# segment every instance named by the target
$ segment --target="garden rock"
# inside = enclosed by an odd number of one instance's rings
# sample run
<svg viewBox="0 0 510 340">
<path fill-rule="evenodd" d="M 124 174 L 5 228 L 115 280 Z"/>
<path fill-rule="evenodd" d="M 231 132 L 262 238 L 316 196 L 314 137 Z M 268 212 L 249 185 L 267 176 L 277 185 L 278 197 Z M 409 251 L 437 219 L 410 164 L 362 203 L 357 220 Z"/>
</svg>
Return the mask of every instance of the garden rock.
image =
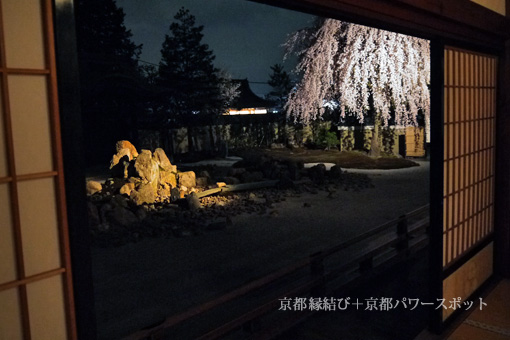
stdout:
<svg viewBox="0 0 510 340">
<path fill-rule="evenodd" d="M 159 166 L 157 162 L 153 159 L 151 151 L 147 150 L 142 150 L 141 154 L 137 157 L 134 166 L 136 170 L 138 176 L 143 180 L 151 184 L 154 189 L 157 189 L 159 177 Z"/>
<path fill-rule="evenodd" d="M 125 184 L 120 188 L 119 192 L 121 195 L 125 195 L 130 196 L 131 192 L 135 189 L 135 183 L 129 182 Z"/>
<path fill-rule="evenodd" d="M 342 175 L 342 171 L 341 169 L 338 165 L 334 165 L 330 170 L 329 173 L 329 177 L 333 179 L 339 179 Z"/>
<path fill-rule="evenodd" d="M 86 185 L 86 189 L 87 195 L 92 195 L 102 190 L 102 185 L 100 182 L 94 181 L 88 181 Z"/>
<path fill-rule="evenodd" d="M 178 182 L 179 186 L 183 187 L 192 188 L 196 186 L 196 179 L 195 172 L 191 171 L 185 171 L 187 172 L 182 172 L 178 173 Z"/>
<path fill-rule="evenodd" d="M 177 172 L 177 167 L 174 165 L 172 165 L 166 154 L 162 148 L 156 148 L 154 152 L 153 157 L 156 162 L 162 169 L 162 170 L 175 173 Z"/>
<path fill-rule="evenodd" d="M 310 179 L 316 183 L 322 183 L 325 181 L 326 169 L 325 165 L 321 163 L 314 166 L 309 169 L 308 172 Z"/>
<path fill-rule="evenodd" d="M 151 184 L 147 183 L 146 184 L 142 184 L 136 189 L 131 192 L 131 198 L 135 204 L 140 205 L 145 203 L 150 204 L 155 202 L 156 200 L 156 192 Z"/>
<path fill-rule="evenodd" d="M 197 177 L 196 180 L 196 186 L 201 187 L 206 187 L 208 185 L 209 179 L 210 178 L 204 177 Z"/>
<path fill-rule="evenodd" d="M 109 222 L 117 225 L 124 226 L 128 226 L 134 224 L 138 222 L 138 219 L 134 213 L 128 209 L 121 206 L 116 206 L 112 211 L 111 213 L 107 215 Z"/>
<path fill-rule="evenodd" d="M 178 201 L 176 200 L 180 199 L 180 191 L 179 189 L 175 187 L 176 188 L 172 188 L 170 194 L 170 200 L 173 202 Z"/>
<path fill-rule="evenodd" d="M 188 209 L 193 211 L 202 208 L 202 206 L 200 200 L 195 192 L 192 193 L 186 197 L 186 200 Z"/>
<path fill-rule="evenodd" d="M 128 149 L 133 158 L 134 158 L 138 157 L 138 153 L 136 149 L 132 143 L 126 140 L 121 140 L 116 143 L 116 148 L 117 154 L 120 150 L 124 149 Z"/>
</svg>

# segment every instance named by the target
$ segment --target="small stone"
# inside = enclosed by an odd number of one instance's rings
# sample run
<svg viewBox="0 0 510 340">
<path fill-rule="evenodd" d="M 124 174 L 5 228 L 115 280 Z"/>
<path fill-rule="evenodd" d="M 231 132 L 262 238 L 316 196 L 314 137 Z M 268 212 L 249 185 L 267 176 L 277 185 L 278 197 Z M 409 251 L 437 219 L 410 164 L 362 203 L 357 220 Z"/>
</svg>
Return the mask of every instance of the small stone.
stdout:
<svg viewBox="0 0 510 340">
<path fill-rule="evenodd" d="M 333 179 L 337 179 L 341 178 L 342 174 L 342 170 L 341 169 L 337 164 L 330 169 L 328 176 Z"/>
<path fill-rule="evenodd" d="M 94 181 L 87 181 L 86 188 L 87 195 L 92 195 L 98 192 L 102 191 L 102 185 L 100 182 Z"/>
<path fill-rule="evenodd" d="M 135 188 L 135 184 L 133 183 L 126 183 L 120 188 L 119 192 L 121 195 L 125 195 L 129 196 L 131 193 Z"/>
<path fill-rule="evenodd" d="M 196 186 L 196 179 L 195 172 L 191 171 L 188 171 L 184 172 L 178 173 L 177 178 L 179 186 L 184 186 L 190 188 L 192 188 Z"/>
<path fill-rule="evenodd" d="M 160 185 L 157 192 L 158 196 L 162 199 L 164 199 L 171 196 L 171 186 L 165 183 L 165 184 Z"/>
<path fill-rule="evenodd" d="M 227 184 L 224 182 L 217 182 L 216 185 L 218 188 L 225 187 Z"/>
<path fill-rule="evenodd" d="M 308 170 L 308 174 L 311 180 L 315 182 L 316 183 L 323 183 L 325 179 L 326 169 L 325 165 L 321 163 L 309 168 Z"/>
<path fill-rule="evenodd" d="M 196 185 L 199 187 L 206 187 L 208 184 L 209 178 L 207 177 L 200 177 L 196 178 Z"/>
<path fill-rule="evenodd" d="M 170 198 L 171 202 L 174 202 L 180 199 L 180 190 L 177 188 L 172 188 L 170 194 Z"/>
<path fill-rule="evenodd" d="M 123 226 L 128 226 L 138 222 L 138 219 L 135 214 L 128 209 L 125 208 L 120 206 L 116 206 L 113 210 L 108 216 L 109 221 L 112 223 Z"/>
<path fill-rule="evenodd" d="M 186 197 L 187 205 L 188 209 L 194 211 L 202 208 L 202 206 L 197 194 L 196 193 L 192 193 Z"/>
</svg>

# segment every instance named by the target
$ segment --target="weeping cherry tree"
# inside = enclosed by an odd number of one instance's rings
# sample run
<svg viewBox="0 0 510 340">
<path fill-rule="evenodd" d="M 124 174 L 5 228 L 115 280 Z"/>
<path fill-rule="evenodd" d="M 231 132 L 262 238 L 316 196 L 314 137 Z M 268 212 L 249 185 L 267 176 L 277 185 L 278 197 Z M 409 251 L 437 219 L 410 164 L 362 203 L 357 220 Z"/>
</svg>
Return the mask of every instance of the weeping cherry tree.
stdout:
<svg viewBox="0 0 510 340">
<path fill-rule="evenodd" d="M 428 85 L 430 77 L 430 50 L 428 41 L 414 37 L 331 19 L 322 19 L 315 27 L 298 31 L 291 35 L 285 45 L 287 53 L 296 53 L 300 59 L 295 71 L 303 76 L 300 82 L 290 95 L 286 105 L 287 114 L 297 122 L 308 123 L 322 117 L 328 107 L 339 108 L 342 119 L 347 115 L 354 115 L 362 124 L 368 113 L 372 110 L 375 114 L 371 154 L 375 156 L 379 154 L 378 136 L 381 125 L 387 126 L 393 111 L 396 125 L 407 126 L 417 126 L 418 111 L 422 111 L 427 122 L 429 116 L 430 98 Z"/>
</svg>

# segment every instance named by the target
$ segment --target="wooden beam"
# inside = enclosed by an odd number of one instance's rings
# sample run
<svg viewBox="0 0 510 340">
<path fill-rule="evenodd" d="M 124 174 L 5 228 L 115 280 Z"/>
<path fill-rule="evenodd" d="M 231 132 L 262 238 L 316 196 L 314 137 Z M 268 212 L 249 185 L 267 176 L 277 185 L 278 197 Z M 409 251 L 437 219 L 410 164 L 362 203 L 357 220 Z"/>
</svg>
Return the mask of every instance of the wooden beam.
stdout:
<svg viewBox="0 0 510 340">
<path fill-rule="evenodd" d="M 495 49 L 500 49 L 504 40 L 510 36 L 510 21 L 506 18 L 465 0 L 381 0 L 377 1 L 371 0 L 272 0 L 251 0 L 254 1 L 319 15 L 371 26 L 430 39 L 437 37 L 448 39 Z"/>
</svg>

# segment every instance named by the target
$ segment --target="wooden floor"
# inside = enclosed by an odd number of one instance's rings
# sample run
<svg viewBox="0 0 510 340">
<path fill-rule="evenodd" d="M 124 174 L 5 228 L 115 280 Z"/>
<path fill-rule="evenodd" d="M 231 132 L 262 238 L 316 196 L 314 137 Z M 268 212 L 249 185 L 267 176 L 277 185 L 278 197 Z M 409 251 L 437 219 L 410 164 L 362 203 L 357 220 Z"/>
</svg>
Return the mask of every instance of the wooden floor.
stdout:
<svg viewBox="0 0 510 340">
<path fill-rule="evenodd" d="M 500 282 L 492 292 L 482 301 L 487 304 L 481 311 L 478 303 L 477 307 L 447 339 L 450 340 L 477 340 L 481 339 L 488 340 L 510 340 L 510 278 Z"/>
</svg>

